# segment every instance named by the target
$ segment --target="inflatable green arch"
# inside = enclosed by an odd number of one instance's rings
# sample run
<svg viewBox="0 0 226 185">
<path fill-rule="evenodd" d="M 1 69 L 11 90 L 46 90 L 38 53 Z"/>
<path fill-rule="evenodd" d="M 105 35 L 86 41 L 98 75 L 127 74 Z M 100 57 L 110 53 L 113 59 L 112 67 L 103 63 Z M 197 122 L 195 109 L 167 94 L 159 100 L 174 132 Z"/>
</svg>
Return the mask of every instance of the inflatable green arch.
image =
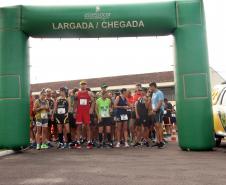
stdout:
<svg viewBox="0 0 226 185">
<path fill-rule="evenodd" d="M 110 37 L 124 37 L 166 35 L 173 34 L 175 38 L 176 58 L 176 88 L 177 116 L 179 132 L 179 145 L 182 149 L 199 150 L 211 150 L 214 145 L 213 122 L 211 102 L 211 95 L 209 73 L 203 2 L 200 0 L 180 0 L 174 1 L 156 3 L 120 5 L 86 6 L 78 7 L 70 6 L 56 7 L 58 6 L 47 7 L 25 6 L 5 7 L 0 9 L 0 148 L 17 148 L 29 145 L 29 72 L 28 49 L 28 40 L 29 36 L 33 37 L 48 38 L 73 38 Z"/>
</svg>

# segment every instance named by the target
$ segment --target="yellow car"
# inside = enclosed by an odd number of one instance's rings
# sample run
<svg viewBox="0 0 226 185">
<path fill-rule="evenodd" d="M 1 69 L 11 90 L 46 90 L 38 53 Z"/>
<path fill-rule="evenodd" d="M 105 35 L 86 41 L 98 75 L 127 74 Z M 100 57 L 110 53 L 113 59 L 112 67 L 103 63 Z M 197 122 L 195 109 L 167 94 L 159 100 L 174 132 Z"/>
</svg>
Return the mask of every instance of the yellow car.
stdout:
<svg viewBox="0 0 226 185">
<path fill-rule="evenodd" d="M 212 92 L 213 113 L 214 119 L 214 127 L 216 142 L 216 146 L 218 146 L 221 144 L 221 140 L 225 137 L 226 137 L 226 85 L 225 83 L 220 85 L 215 86 Z"/>
</svg>

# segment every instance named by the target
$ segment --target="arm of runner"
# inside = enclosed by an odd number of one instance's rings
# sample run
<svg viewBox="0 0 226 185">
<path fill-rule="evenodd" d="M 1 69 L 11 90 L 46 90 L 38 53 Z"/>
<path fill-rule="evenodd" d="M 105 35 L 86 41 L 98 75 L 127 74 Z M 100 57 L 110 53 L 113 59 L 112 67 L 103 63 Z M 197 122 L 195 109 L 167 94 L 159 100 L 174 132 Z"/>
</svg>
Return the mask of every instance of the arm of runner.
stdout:
<svg viewBox="0 0 226 185">
<path fill-rule="evenodd" d="M 33 110 L 35 114 L 39 111 L 41 110 L 40 107 L 39 103 L 37 102 L 40 100 L 36 100 L 34 104 Z"/>
<path fill-rule="evenodd" d="M 139 116 L 137 108 L 137 101 L 135 104 L 135 107 L 136 119 L 139 119 Z"/>
<path fill-rule="evenodd" d="M 161 106 L 162 106 L 163 100 L 159 100 L 157 107 L 154 111 L 156 112 L 160 110 Z"/>
<path fill-rule="evenodd" d="M 101 120 L 101 118 L 99 114 L 98 105 L 98 101 L 96 101 L 95 107 L 95 111 L 98 119 L 98 124 Z"/>
<path fill-rule="evenodd" d="M 91 97 L 91 105 L 89 113 L 92 114 L 93 114 L 94 110 L 95 106 L 94 108 L 95 104 L 94 99 L 94 96 L 92 92 L 88 92 L 90 97 Z"/>
</svg>

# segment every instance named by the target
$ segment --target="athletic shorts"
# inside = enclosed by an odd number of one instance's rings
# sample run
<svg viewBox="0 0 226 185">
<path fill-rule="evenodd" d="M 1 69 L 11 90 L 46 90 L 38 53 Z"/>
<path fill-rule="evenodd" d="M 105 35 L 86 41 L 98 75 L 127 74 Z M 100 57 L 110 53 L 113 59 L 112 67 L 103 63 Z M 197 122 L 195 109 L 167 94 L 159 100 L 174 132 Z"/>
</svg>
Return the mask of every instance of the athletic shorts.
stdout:
<svg viewBox="0 0 226 185">
<path fill-rule="evenodd" d="M 161 110 L 157 112 L 156 113 L 153 118 L 154 124 L 158 123 L 162 124 L 163 122 L 163 111 Z"/>
<path fill-rule="evenodd" d="M 136 115 L 135 111 L 132 111 L 132 117 L 130 118 L 135 119 L 136 119 Z"/>
<path fill-rule="evenodd" d="M 48 126 L 50 127 L 52 125 L 56 125 L 57 122 L 54 115 L 54 119 L 53 122 L 49 116 L 48 121 Z"/>
<path fill-rule="evenodd" d="M 36 122 L 36 126 L 41 127 L 48 127 L 48 119 L 37 119 Z"/>
<path fill-rule="evenodd" d="M 128 115 L 127 114 L 119 115 L 120 114 L 116 115 L 115 120 L 117 122 L 128 122 Z"/>
<path fill-rule="evenodd" d="M 65 124 L 69 123 L 68 119 L 68 115 L 62 114 L 56 114 L 56 120 L 57 124 Z"/>
<path fill-rule="evenodd" d="M 89 111 L 85 110 L 79 110 L 81 111 L 77 111 L 76 118 L 76 124 L 90 124 L 90 116 Z"/>
<path fill-rule="evenodd" d="M 176 124 L 176 117 L 171 117 L 171 123 L 174 124 L 172 123 Z"/>
<path fill-rule="evenodd" d="M 139 126 L 143 125 L 145 127 L 149 127 L 150 125 L 149 119 L 148 116 L 142 116 L 138 119 L 136 119 L 135 125 Z"/>
<path fill-rule="evenodd" d="M 153 126 L 155 121 L 154 122 L 155 116 L 154 115 L 150 115 L 148 119 L 149 121 L 149 125 L 152 126 Z"/>
<path fill-rule="evenodd" d="M 110 117 L 108 118 L 102 118 L 98 125 L 100 127 L 107 126 L 111 126 L 112 124 L 112 118 Z"/>
<path fill-rule="evenodd" d="M 73 113 L 68 113 L 68 121 L 71 128 L 76 128 L 76 121 Z"/>
<path fill-rule="evenodd" d="M 168 125 L 172 123 L 168 120 L 171 120 L 171 117 L 163 116 L 163 121 L 165 125 Z"/>
</svg>

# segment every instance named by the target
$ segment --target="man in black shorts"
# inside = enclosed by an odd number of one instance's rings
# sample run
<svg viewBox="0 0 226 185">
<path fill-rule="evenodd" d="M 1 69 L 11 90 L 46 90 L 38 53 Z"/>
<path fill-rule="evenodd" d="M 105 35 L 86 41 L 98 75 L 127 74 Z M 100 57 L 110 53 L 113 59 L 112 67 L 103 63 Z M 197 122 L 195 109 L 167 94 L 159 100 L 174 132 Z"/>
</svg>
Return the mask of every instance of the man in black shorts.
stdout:
<svg viewBox="0 0 226 185">
<path fill-rule="evenodd" d="M 148 139 L 149 137 L 149 129 L 150 123 L 148 118 L 149 118 L 148 114 L 150 107 L 150 100 L 147 96 L 147 88 L 142 88 L 142 92 L 141 95 L 135 104 L 136 120 L 136 131 L 137 133 L 136 138 L 136 142 L 134 146 L 138 146 L 140 145 L 141 135 L 143 136 L 144 140 L 143 144 L 148 147 L 149 147 Z M 144 127 L 143 132 L 142 134 L 141 127 L 142 126 Z"/>
<path fill-rule="evenodd" d="M 99 147 L 103 147 L 103 139 L 104 127 L 106 131 L 106 135 L 108 144 L 109 147 L 113 147 L 113 143 L 111 137 L 111 129 L 112 121 L 110 111 L 112 108 L 112 103 L 110 99 L 106 97 L 108 96 L 107 92 L 103 92 L 101 97 L 96 100 L 96 104 L 95 108 L 97 115 L 98 119 L 99 133 Z"/>
</svg>

